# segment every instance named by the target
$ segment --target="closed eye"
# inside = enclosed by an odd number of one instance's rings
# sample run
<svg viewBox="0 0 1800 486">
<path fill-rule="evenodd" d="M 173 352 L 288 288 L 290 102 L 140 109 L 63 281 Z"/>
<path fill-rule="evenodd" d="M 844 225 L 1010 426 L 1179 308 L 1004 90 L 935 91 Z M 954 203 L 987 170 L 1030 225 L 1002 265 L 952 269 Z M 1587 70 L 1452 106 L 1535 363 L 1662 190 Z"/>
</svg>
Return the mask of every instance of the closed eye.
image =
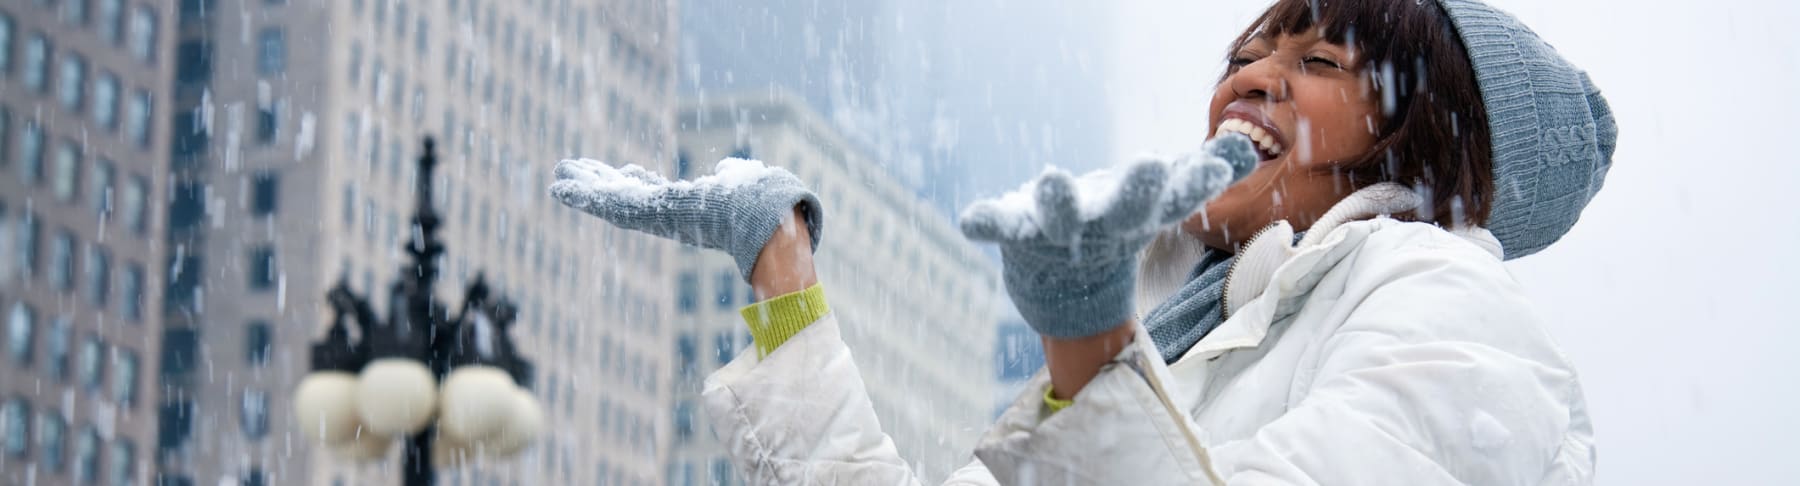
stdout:
<svg viewBox="0 0 1800 486">
<path fill-rule="evenodd" d="M 1311 66 L 1318 66 L 1327 67 L 1333 69 L 1341 69 L 1341 65 L 1334 61 L 1322 57 L 1312 56 L 1306 58 L 1303 60 L 1304 64 Z"/>
</svg>

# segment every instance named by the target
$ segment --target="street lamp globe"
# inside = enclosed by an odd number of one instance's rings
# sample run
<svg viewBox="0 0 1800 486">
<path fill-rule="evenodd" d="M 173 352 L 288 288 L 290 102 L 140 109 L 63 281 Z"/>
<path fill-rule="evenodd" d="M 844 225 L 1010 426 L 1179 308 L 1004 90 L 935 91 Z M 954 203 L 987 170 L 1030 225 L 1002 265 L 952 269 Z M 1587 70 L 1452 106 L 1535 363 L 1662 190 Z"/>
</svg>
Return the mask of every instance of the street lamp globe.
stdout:
<svg viewBox="0 0 1800 486">
<path fill-rule="evenodd" d="M 333 445 L 347 442 L 355 437 L 361 424 L 358 414 L 356 397 L 358 384 L 356 375 L 343 371 L 325 370 L 307 374 L 296 388 L 294 402 L 296 421 L 305 436 L 313 442 Z"/>
<path fill-rule="evenodd" d="M 371 361 L 360 373 L 356 399 L 360 419 L 367 430 L 379 435 L 402 436 L 418 431 L 429 423 L 437 407 L 437 392 L 436 381 L 430 370 L 421 362 L 404 358 L 382 358 Z"/>
<path fill-rule="evenodd" d="M 473 365 L 455 368 L 445 381 L 443 388 L 440 427 L 445 434 L 467 444 L 482 444 L 493 438 L 500 429 L 510 421 L 510 415 L 514 413 L 516 399 L 513 395 L 519 390 L 512 377 L 504 370 L 492 366 Z"/>
<path fill-rule="evenodd" d="M 513 401 L 512 412 L 507 415 L 509 420 L 496 437 L 490 441 L 492 445 L 487 450 L 497 457 L 509 457 L 529 446 L 542 432 L 545 422 L 545 418 L 537 400 L 533 395 L 521 388 L 512 393 Z"/>
</svg>

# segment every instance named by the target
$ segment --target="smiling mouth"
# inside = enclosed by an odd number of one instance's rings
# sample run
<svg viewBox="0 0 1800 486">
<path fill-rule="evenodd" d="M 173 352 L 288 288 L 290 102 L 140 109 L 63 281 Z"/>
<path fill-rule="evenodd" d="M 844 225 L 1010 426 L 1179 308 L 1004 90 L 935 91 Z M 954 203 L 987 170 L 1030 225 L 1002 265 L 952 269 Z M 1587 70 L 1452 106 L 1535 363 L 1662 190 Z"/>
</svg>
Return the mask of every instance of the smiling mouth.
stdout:
<svg viewBox="0 0 1800 486">
<path fill-rule="evenodd" d="M 1219 122 L 1219 129 L 1213 132 L 1214 137 L 1230 133 L 1241 133 L 1256 142 L 1256 155 L 1266 162 L 1280 156 L 1285 147 L 1281 147 L 1281 139 L 1269 130 L 1241 118 L 1226 118 L 1225 121 Z"/>
</svg>

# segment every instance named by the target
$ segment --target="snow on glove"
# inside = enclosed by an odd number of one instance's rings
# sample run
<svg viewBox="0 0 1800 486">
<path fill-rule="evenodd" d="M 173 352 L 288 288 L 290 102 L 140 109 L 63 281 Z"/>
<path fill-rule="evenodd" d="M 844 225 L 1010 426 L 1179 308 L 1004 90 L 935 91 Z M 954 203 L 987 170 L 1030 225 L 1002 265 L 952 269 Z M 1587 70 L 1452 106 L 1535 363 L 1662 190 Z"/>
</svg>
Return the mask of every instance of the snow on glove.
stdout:
<svg viewBox="0 0 1800 486">
<path fill-rule="evenodd" d="M 1078 178 L 1053 167 L 1005 197 L 974 202 L 961 213 L 961 230 L 969 239 L 999 243 L 1002 254 L 1004 283 L 1015 305 L 1029 325 L 1041 335 L 1067 339 L 1097 335 L 1129 319 L 1137 269 L 1136 256 L 1163 227 L 1180 222 L 1230 184 L 1252 171 L 1258 159 L 1249 140 L 1241 135 L 1227 135 L 1208 142 L 1201 153 L 1177 158 L 1143 157 L 1124 166 L 1092 172 Z"/>
<path fill-rule="evenodd" d="M 761 250 L 784 219 L 799 205 L 810 235 L 812 248 L 816 250 L 822 234 L 822 205 L 793 173 L 752 160 L 728 158 L 718 162 L 713 174 L 690 181 L 671 181 L 634 164 L 617 169 L 592 159 L 564 160 L 558 163 L 550 193 L 564 204 L 599 217 L 616 226 L 711 249 L 722 250 L 733 257 L 747 281 Z"/>
</svg>

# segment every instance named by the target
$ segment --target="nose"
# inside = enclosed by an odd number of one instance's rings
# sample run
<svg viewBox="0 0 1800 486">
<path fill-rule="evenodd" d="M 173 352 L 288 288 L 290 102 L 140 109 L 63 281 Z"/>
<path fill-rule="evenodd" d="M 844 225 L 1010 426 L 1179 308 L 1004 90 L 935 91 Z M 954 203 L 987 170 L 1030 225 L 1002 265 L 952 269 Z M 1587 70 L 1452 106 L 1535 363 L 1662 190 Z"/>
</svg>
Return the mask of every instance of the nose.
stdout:
<svg viewBox="0 0 1800 486">
<path fill-rule="evenodd" d="M 1287 83 L 1278 63 L 1272 55 L 1255 61 L 1241 67 L 1230 79 L 1231 88 L 1240 99 L 1259 99 L 1266 102 L 1277 102 L 1285 100 L 1288 95 Z"/>
</svg>

